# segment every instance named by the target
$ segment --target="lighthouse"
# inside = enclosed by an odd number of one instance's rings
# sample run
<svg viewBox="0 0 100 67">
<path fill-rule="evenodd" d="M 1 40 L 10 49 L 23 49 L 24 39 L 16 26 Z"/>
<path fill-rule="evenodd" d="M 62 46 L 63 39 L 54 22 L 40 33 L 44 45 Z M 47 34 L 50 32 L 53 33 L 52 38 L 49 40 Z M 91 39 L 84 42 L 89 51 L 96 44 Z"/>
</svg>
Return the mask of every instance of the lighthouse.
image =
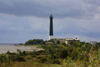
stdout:
<svg viewBox="0 0 100 67">
<path fill-rule="evenodd" d="M 51 13 L 50 18 L 50 27 L 49 36 L 49 40 L 52 39 L 53 39 L 53 17 Z"/>
</svg>

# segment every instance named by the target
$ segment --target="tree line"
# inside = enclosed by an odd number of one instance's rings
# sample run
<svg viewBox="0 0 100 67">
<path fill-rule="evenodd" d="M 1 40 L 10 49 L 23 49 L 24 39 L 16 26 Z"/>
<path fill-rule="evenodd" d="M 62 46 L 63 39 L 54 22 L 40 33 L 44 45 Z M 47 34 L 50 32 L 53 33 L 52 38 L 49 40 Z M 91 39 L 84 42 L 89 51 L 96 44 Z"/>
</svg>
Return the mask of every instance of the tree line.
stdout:
<svg viewBox="0 0 100 67">
<path fill-rule="evenodd" d="M 45 40 L 44 42 L 43 39 L 31 39 L 33 40 L 29 40 L 25 42 L 25 45 L 38 45 L 36 44 L 40 45 L 45 44 Z"/>
</svg>

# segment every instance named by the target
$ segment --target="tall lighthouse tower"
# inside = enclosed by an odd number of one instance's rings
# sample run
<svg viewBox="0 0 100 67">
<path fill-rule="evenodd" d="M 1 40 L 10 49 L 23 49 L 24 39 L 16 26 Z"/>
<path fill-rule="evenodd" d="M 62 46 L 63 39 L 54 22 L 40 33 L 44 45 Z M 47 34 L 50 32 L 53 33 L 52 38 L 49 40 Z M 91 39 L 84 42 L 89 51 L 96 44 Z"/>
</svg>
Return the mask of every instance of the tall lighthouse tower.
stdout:
<svg viewBox="0 0 100 67">
<path fill-rule="evenodd" d="M 53 17 L 51 13 L 50 18 L 50 27 L 49 36 L 49 40 L 52 39 L 53 39 Z"/>
</svg>

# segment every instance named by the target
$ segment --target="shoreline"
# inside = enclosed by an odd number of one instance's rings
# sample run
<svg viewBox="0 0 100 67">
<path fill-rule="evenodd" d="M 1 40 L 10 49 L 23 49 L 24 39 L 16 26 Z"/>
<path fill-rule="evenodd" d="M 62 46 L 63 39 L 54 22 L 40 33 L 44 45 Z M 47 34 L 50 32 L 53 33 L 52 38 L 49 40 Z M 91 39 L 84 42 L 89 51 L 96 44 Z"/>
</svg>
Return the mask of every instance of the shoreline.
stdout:
<svg viewBox="0 0 100 67">
<path fill-rule="evenodd" d="M 16 45 L 0 45 L 0 54 L 5 53 L 7 53 L 7 51 L 12 52 L 13 52 L 17 53 L 17 49 L 21 50 L 22 51 L 32 51 L 35 50 L 36 51 L 45 50 L 41 48 L 37 48 L 36 46 L 30 46 L 18 45 L 14 46 Z"/>
</svg>

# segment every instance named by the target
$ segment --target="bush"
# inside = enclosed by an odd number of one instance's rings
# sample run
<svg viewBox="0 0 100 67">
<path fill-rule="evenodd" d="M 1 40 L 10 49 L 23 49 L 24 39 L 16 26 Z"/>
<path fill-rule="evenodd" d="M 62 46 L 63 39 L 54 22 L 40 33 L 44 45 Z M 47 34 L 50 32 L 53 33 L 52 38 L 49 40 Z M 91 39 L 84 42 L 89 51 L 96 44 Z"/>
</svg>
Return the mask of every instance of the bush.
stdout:
<svg viewBox="0 0 100 67">
<path fill-rule="evenodd" d="M 42 44 L 40 45 L 45 44 L 45 40 L 44 42 L 43 39 L 32 39 L 34 40 L 29 40 L 26 42 L 24 43 L 27 45 L 31 45 L 40 44 Z"/>
<path fill-rule="evenodd" d="M 60 58 L 64 58 L 62 59 L 67 58 L 68 54 L 67 49 L 66 51 L 65 49 L 61 51 L 60 54 Z"/>
<path fill-rule="evenodd" d="M 19 49 L 17 49 L 17 51 L 20 55 L 21 54 L 21 50 Z"/>
<path fill-rule="evenodd" d="M 61 63 L 58 59 L 54 59 L 53 62 L 53 64 L 60 64 Z"/>
<path fill-rule="evenodd" d="M 52 57 L 55 59 L 57 59 L 61 57 L 57 54 L 56 54 Z"/>
<path fill-rule="evenodd" d="M 23 54 L 26 55 L 26 53 L 27 52 L 23 51 Z"/>
<path fill-rule="evenodd" d="M 10 51 L 8 49 L 7 54 L 10 54 Z"/>
<path fill-rule="evenodd" d="M 63 46 L 66 46 L 66 43 L 62 43 Z"/>
<path fill-rule="evenodd" d="M 0 62 L 6 62 L 7 58 L 7 56 L 3 54 L 1 55 L 0 56 Z"/>
<path fill-rule="evenodd" d="M 61 41 L 57 40 L 57 44 L 60 44 L 60 42 Z"/>
<path fill-rule="evenodd" d="M 16 59 L 20 62 L 26 61 L 23 57 L 19 57 Z"/>
<path fill-rule="evenodd" d="M 26 61 L 23 57 L 17 56 L 9 56 L 9 59 L 13 61 L 17 61 L 22 62 Z"/>
<path fill-rule="evenodd" d="M 45 63 L 47 60 L 47 58 L 45 57 L 39 57 L 41 63 Z"/>
<path fill-rule="evenodd" d="M 35 53 L 34 55 L 33 53 L 32 57 L 36 57 Z"/>
<path fill-rule="evenodd" d="M 10 55 L 16 55 L 16 53 L 11 53 L 8 49 L 7 54 Z"/>
</svg>

